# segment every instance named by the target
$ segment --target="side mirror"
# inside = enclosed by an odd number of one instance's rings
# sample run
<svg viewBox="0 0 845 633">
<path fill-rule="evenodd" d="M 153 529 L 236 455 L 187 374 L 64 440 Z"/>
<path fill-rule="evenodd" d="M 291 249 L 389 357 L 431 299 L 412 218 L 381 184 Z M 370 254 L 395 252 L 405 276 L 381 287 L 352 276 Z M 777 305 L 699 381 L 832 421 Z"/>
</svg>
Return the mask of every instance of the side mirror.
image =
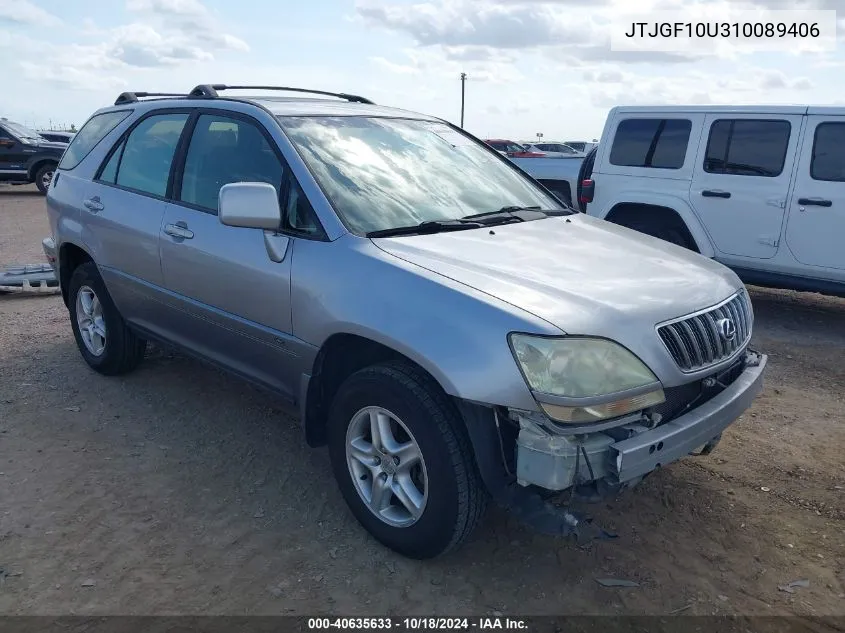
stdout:
<svg viewBox="0 0 845 633">
<path fill-rule="evenodd" d="M 0 147 L 10 147 L 15 145 L 15 141 L 13 139 L 4 137 L 5 138 L 0 138 Z"/>
<path fill-rule="evenodd" d="M 278 230 L 281 223 L 281 212 L 276 188 L 272 184 L 256 182 L 239 182 L 224 185 L 219 192 L 218 218 L 222 224 L 235 227 L 264 229 L 269 230 Z"/>
</svg>

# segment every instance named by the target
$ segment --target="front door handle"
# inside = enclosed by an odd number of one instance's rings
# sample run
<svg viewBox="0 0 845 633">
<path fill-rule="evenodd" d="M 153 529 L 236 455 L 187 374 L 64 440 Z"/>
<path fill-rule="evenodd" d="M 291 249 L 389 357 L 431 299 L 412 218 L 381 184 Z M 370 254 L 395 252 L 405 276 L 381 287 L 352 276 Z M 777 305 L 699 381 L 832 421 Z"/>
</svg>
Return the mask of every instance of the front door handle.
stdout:
<svg viewBox="0 0 845 633">
<path fill-rule="evenodd" d="M 187 224 L 183 222 L 178 222 L 175 224 L 167 224 L 164 230 L 167 234 L 175 238 L 186 239 L 191 239 L 194 237 L 194 233 L 187 228 Z"/>
<path fill-rule="evenodd" d="M 724 198 L 726 199 L 731 197 L 731 193 L 726 191 L 718 190 L 703 190 L 700 194 L 704 197 Z"/>
<path fill-rule="evenodd" d="M 96 213 L 103 210 L 104 206 L 101 202 L 99 196 L 94 196 L 94 197 L 84 200 L 83 204 L 90 212 Z"/>
<path fill-rule="evenodd" d="M 830 200 L 818 198 L 799 198 L 797 202 L 802 206 L 809 206 L 832 207 L 832 201 Z"/>
</svg>

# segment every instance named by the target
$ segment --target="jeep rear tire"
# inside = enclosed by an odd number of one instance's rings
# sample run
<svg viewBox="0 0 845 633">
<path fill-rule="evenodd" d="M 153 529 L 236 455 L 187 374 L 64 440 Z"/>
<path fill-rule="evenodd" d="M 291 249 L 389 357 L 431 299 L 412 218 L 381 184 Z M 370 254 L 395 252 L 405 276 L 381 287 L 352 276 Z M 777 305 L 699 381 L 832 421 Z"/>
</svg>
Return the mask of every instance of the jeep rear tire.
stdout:
<svg viewBox="0 0 845 633">
<path fill-rule="evenodd" d="M 359 522 L 382 544 L 410 558 L 425 559 L 440 555 L 461 544 L 474 531 L 486 508 L 488 492 L 483 488 L 466 431 L 455 408 L 432 378 L 413 365 L 403 362 L 391 362 L 362 369 L 345 379 L 331 405 L 328 423 L 328 442 L 333 471 L 344 499 Z"/>
<path fill-rule="evenodd" d="M 69 284 L 68 297 L 68 306 L 74 338 L 84 359 L 91 368 L 104 375 L 119 375 L 133 370 L 143 358 L 147 342 L 138 337 L 129 329 L 111 298 L 95 264 L 89 261 L 82 264 L 73 271 Z"/>
</svg>

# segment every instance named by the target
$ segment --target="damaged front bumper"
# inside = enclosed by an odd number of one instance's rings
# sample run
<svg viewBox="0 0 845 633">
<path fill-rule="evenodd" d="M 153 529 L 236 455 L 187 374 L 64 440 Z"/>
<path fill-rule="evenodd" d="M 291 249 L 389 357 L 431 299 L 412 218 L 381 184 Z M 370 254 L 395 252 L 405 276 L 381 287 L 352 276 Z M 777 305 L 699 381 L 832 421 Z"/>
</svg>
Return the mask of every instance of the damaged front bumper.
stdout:
<svg viewBox="0 0 845 633">
<path fill-rule="evenodd" d="M 585 485 L 614 490 L 626 485 L 633 485 L 651 472 L 690 454 L 709 453 L 719 440 L 722 432 L 748 408 L 761 390 L 767 357 L 749 350 L 744 354 L 742 372 L 721 391 L 698 406 L 668 421 L 649 424 L 648 418 L 644 417 L 619 426 L 591 432 L 579 430 L 578 434 L 568 434 L 558 425 L 545 424 L 535 416 L 518 415 L 520 427 L 516 450 L 516 473 L 518 483 L 524 486 L 536 486 L 551 491 L 561 491 Z"/>
</svg>

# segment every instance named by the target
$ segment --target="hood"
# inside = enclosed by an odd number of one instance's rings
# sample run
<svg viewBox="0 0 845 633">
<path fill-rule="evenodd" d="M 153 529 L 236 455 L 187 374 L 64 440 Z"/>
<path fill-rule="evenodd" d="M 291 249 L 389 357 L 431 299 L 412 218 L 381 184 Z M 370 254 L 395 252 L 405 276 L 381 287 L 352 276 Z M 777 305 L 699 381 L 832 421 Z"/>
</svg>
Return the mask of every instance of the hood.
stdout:
<svg viewBox="0 0 845 633">
<path fill-rule="evenodd" d="M 44 140 L 40 140 L 34 145 L 40 150 L 50 151 L 52 150 L 62 152 L 68 147 L 69 143 L 65 143 L 52 141 L 45 139 Z"/>
<path fill-rule="evenodd" d="M 743 287 L 737 276 L 723 265 L 685 249 L 617 225 L 581 214 L 480 229 L 427 235 L 374 239 L 378 247 L 397 257 L 476 289 L 534 314 L 569 334 L 602 336 L 623 342 L 633 349 L 641 347 L 637 342 L 656 337 L 654 325 L 717 304 Z"/>
</svg>

